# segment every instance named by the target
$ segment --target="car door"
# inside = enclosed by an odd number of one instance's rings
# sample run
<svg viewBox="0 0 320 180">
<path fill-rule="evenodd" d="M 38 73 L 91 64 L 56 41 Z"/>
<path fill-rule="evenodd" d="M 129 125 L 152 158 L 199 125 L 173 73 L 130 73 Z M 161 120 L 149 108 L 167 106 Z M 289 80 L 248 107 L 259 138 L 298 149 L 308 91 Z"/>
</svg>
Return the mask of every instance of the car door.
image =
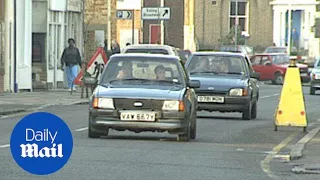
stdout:
<svg viewBox="0 0 320 180">
<path fill-rule="evenodd" d="M 262 79 L 265 80 L 273 80 L 274 76 L 273 77 L 274 71 L 274 67 L 272 66 L 274 66 L 272 62 L 273 62 L 272 57 L 268 55 L 264 56 L 262 56 L 261 61 L 261 81 Z"/>
<path fill-rule="evenodd" d="M 195 90 L 192 88 L 187 87 L 186 91 L 186 95 L 188 100 L 190 103 L 191 104 L 192 104 L 194 109 L 192 110 L 196 110 L 197 104 L 197 99 Z M 180 61 L 182 68 L 184 72 L 184 77 L 186 82 L 190 82 L 190 79 L 186 69 L 184 65 L 183 66 L 183 62 Z"/>
<path fill-rule="evenodd" d="M 263 56 L 253 56 L 251 59 L 251 61 L 252 67 L 254 71 L 260 73 L 261 75 L 261 67 L 262 69 L 261 62 L 261 57 Z M 261 76 L 260 79 L 261 80 L 263 80 Z"/>
</svg>

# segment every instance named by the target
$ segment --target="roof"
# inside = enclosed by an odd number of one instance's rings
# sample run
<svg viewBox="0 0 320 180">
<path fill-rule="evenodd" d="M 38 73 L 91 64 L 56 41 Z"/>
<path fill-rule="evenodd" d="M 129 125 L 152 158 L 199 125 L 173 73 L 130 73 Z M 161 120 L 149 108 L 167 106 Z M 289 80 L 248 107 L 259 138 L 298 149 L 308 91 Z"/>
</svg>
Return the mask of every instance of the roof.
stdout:
<svg viewBox="0 0 320 180">
<path fill-rule="evenodd" d="M 135 45 L 130 45 L 125 47 L 125 49 L 138 48 L 170 48 L 170 49 L 174 47 L 167 45 L 151 44 L 133 44 Z"/>
<path fill-rule="evenodd" d="M 254 55 L 256 56 L 266 55 L 264 56 L 268 55 L 286 55 L 290 56 L 288 54 L 284 53 L 260 53 L 258 54 L 258 53 Z"/>
<path fill-rule="evenodd" d="M 272 46 L 268 46 L 270 47 L 266 47 L 268 48 L 281 49 L 286 49 L 286 47 Z"/>
<path fill-rule="evenodd" d="M 155 58 L 170 59 L 175 59 L 179 60 L 180 59 L 176 56 L 172 55 L 154 54 L 138 53 L 129 53 L 127 54 L 115 54 L 111 56 L 112 58 L 119 57 L 146 57 Z"/>
<path fill-rule="evenodd" d="M 234 56 L 238 56 L 245 57 L 245 55 L 241 53 L 230 52 L 216 51 L 218 52 L 214 51 L 202 51 L 200 52 L 194 52 L 193 55 L 223 55 Z"/>
</svg>

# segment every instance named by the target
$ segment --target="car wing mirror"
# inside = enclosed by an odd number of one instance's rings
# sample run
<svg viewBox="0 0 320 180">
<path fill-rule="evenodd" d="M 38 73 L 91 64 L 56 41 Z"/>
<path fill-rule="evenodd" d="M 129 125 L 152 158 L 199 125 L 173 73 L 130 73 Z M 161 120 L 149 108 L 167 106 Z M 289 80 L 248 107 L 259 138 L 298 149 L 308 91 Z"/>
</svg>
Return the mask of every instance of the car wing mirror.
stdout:
<svg viewBox="0 0 320 180">
<path fill-rule="evenodd" d="M 200 81 L 198 80 L 192 80 L 188 82 L 187 85 L 188 87 L 193 88 L 200 88 Z"/>
</svg>

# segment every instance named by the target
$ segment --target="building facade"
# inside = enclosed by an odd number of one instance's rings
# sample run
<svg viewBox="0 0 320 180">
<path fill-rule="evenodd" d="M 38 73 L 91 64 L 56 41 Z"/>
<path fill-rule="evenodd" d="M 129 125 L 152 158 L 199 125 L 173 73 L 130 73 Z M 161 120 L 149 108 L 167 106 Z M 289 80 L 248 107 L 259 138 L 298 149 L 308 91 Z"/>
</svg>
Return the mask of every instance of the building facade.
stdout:
<svg viewBox="0 0 320 180">
<path fill-rule="evenodd" d="M 117 0 L 86 0 L 85 7 L 84 25 L 85 31 L 84 38 L 85 36 L 85 61 L 89 61 L 92 56 L 96 50 L 98 46 L 104 46 L 104 40 L 109 38 L 107 36 L 108 34 L 108 2 L 110 2 L 111 12 L 110 21 L 111 19 L 111 40 L 117 40 L 117 21 L 116 12 Z"/>
<path fill-rule="evenodd" d="M 319 2 L 315 0 L 275 0 L 269 3 L 272 7 L 274 16 L 273 23 L 273 41 L 279 46 L 283 46 L 294 47 L 300 52 L 304 55 L 311 57 L 319 56 L 319 39 L 315 38 L 314 28 L 315 22 L 316 8 Z"/>
<path fill-rule="evenodd" d="M 126 17 L 118 18 L 117 21 L 117 40 L 119 43 L 121 48 L 125 47 L 126 43 L 135 44 L 141 43 L 142 41 L 142 27 L 141 14 L 142 0 L 118 0 L 117 3 L 117 10 L 121 13 L 127 11 L 132 12 L 131 17 L 132 18 L 127 19 Z"/>
<path fill-rule="evenodd" d="M 6 16 L 5 18 L 6 12 L 6 7 L 5 0 L 0 0 L 0 93 L 4 91 L 4 84 L 5 66 L 5 60 L 4 62 L 5 54 L 5 36 L 6 38 L 5 31 L 5 24 Z"/>
<path fill-rule="evenodd" d="M 273 15 L 272 8 L 269 3 L 269 0 L 209 0 L 198 0 L 195 4 L 195 33 L 199 49 L 213 49 L 221 44 L 221 39 L 228 35 L 232 27 L 237 23 L 241 29 L 241 33 L 248 37 L 247 44 L 261 49 L 268 46 L 271 46 L 273 42 Z M 236 11 L 236 2 L 238 2 L 238 11 Z"/>
</svg>

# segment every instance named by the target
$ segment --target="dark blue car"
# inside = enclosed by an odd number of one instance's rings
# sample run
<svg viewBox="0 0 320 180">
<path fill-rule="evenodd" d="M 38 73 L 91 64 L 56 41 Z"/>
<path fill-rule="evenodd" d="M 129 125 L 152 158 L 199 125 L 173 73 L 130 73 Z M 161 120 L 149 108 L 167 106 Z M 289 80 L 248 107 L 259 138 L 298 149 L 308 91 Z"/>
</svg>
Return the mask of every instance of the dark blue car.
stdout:
<svg viewBox="0 0 320 180">
<path fill-rule="evenodd" d="M 257 108 L 259 96 L 259 87 L 256 80 L 259 78 L 259 74 L 255 73 L 248 58 L 243 54 L 239 53 L 221 52 L 196 52 L 191 55 L 186 64 L 186 68 L 192 80 L 199 80 L 201 84 L 201 87 L 196 89 L 198 105 L 197 109 L 199 110 L 224 112 L 238 112 L 242 113 L 242 119 L 246 120 L 255 119 L 257 116 Z"/>
<path fill-rule="evenodd" d="M 200 87 L 199 81 L 190 81 L 182 63 L 178 57 L 170 55 L 130 54 L 118 54 L 112 56 L 102 74 L 98 85 L 90 99 L 89 114 L 89 128 L 88 137 L 95 138 L 108 135 L 109 129 L 112 129 L 120 131 L 129 130 L 137 133 L 145 131 L 162 132 L 168 131 L 169 133 L 178 134 L 178 140 L 187 141 L 196 138 L 196 125 L 197 101 L 194 89 Z"/>
</svg>

